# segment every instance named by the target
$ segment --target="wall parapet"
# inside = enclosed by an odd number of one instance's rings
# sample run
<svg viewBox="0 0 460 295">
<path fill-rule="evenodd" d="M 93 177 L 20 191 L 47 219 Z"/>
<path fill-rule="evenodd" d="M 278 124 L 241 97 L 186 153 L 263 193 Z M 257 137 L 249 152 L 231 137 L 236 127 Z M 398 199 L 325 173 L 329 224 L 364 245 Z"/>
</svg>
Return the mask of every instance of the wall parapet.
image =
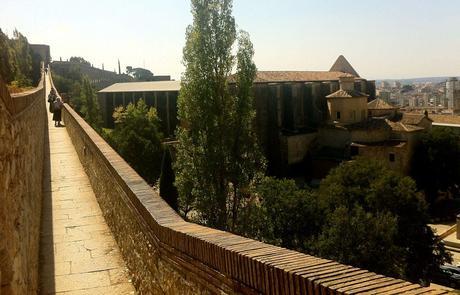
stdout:
<svg viewBox="0 0 460 295">
<path fill-rule="evenodd" d="M 1 289 L 0 293 L 11 294 L 35 294 L 38 290 L 38 260 L 40 224 L 43 188 L 43 174 L 45 145 L 46 117 L 44 74 L 37 88 L 27 92 L 11 95 L 4 82 L 0 80 L 0 221 L 0 281 Z"/>
<path fill-rule="evenodd" d="M 365 292 L 380 294 L 387 292 L 394 294 L 409 291 L 413 294 L 432 292 L 432 294 L 444 294 L 445 292 L 426 288 L 400 280 L 386 277 L 364 270 L 325 259 L 315 257 L 184 221 L 73 109 L 66 104 L 63 110 L 64 122 L 91 183 L 105 218 L 115 237 L 125 260 L 133 275 L 133 282 L 140 293 L 156 294 L 173 293 L 181 294 L 212 293 L 237 294 L 351 294 Z"/>
</svg>

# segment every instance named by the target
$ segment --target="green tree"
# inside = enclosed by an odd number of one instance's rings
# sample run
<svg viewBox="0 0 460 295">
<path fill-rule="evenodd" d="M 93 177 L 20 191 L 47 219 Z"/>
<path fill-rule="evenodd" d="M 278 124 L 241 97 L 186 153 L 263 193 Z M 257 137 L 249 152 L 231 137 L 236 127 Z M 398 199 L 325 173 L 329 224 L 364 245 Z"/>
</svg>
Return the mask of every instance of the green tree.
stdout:
<svg viewBox="0 0 460 295">
<path fill-rule="evenodd" d="M 186 33 L 186 44 L 183 51 L 183 62 L 186 69 L 182 79 L 182 86 L 178 103 L 179 107 L 178 114 L 183 125 L 178 128 L 177 135 L 179 142 L 175 165 L 176 175 L 176 184 L 179 192 L 181 208 L 194 206 L 198 222 L 217 228 L 235 230 L 238 222 L 238 213 L 249 197 L 250 186 L 263 170 L 265 163 L 257 145 L 251 123 L 254 116 L 252 105 L 251 89 L 256 69 L 252 61 L 253 53 L 252 45 L 246 33 L 240 33 L 238 40 L 238 48 L 236 56 L 232 53 L 237 37 L 234 19 L 232 15 L 232 0 L 192 0 L 193 24 L 188 27 Z M 231 90 L 227 82 L 235 66 L 237 70 L 235 85 Z"/>
<path fill-rule="evenodd" d="M 460 175 L 460 137 L 447 128 L 436 128 L 423 136 L 421 142 L 415 150 L 412 165 L 411 174 L 417 182 L 419 188 L 424 191 L 427 202 L 433 207 L 440 191 L 447 192 L 454 197 L 459 197 Z"/>
<path fill-rule="evenodd" d="M 38 83 L 41 77 L 41 59 L 39 55 L 33 53 L 28 42 L 26 37 L 16 30 L 14 31 L 13 38 L 10 38 L 0 30 L 0 75 L 4 81 L 20 88 L 34 86 Z"/>
<path fill-rule="evenodd" d="M 356 207 L 350 208 L 343 206 L 338 207 L 327 215 L 326 222 L 315 246 L 315 252 L 322 256 L 358 267 L 367 268 L 382 273 L 393 275 L 399 275 L 402 273 L 400 261 L 395 261 L 394 257 L 399 257 L 403 254 L 394 242 L 397 234 L 397 219 L 393 214 L 387 213 L 375 213 L 366 212 L 362 206 L 356 205 Z"/>
<path fill-rule="evenodd" d="M 400 276 L 414 281 L 424 278 L 441 264 L 450 261 L 450 257 L 445 250 L 443 245 L 427 224 L 429 220 L 426 203 L 422 196 L 417 192 L 415 183 L 411 178 L 401 176 L 385 167 L 380 163 L 369 159 L 359 158 L 357 160 L 343 164 L 334 170 L 321 182 L 318 195 L 319 208 L 325 217 L 322 232 L 317 245 L 317 253 L 322 256 L 342 262 L 351 264 L 384 274 Z"/>
<path fill-rule="evenodd" d="M 19 86 L 32 86 L 33 69 L 32 54 L 27 38 L 18 31 L 14 29 L 14 37 L 11 41 L 14 52 L 14 64 L 16 65 L 15 70 L 15 79 Z"/>
<path fill-rule="evenodd" d="M 160 175 L 163 150 L 161 144 L 162 135 L 159 130 L 160 124 L 155 108 L 149 108 L 141 98 L 136 105 L 131 103 L 126 107 L 118 107 L 113 114 L 115 121 L 115 127 L 113 131 L 106 136 L 109 142 L 117 151 L 148 183 L 152 184 L 156 183 Z"/>
<path fill-rule="evenodd" d="M 69 103 L 75 111 L 79 113 L 82 117 L 86 117 L 82 112 L 83 105 L 82 96 L 82 86 L 83 76 L 81 73 L 80 67 L 76 65 L 71 65 L 68 69 L 67 67 L 60 69 L 59 73 L 55 71 L 52 72 L 53 77 L 53 81 L 55 86 L 60 94 L 66 94 L 69 99 Z"/>
<path fill-rule="evenodd" d="M 259 182 L 255 188 L 253 195 L 254 199 L 241 211 L 241 216 L 246 221 L 238 226 L 237 231 L 243 235 L 276 245 L 292 249 L 303 251 L 309 251 L 320 228 L 322 217 L 319 213 L 317 204 L 316 197 L 312 192 L 306 189 L 299 189 L 293 180 L 281 179 L 266 177 Z"/>
<path fill-rule="evenodd" d="M 82 64 L 87 66 L 91 66 L 91 63 L 83 58 L 84 57 L 78 57 L 72 56 L 74 57 L 70 57 L 69 61 L 72 62 Z"/>
<path fill-rule="evenodd" d="M 176 211 L 178 211 L 178 193 L 177 189 L 174 184 L 175 180 L 175 176 L 174 172 L 172 168 L 172 157 L 170 148 L 165 148 L 164 155 L 163 155 L 161 172 L 159 184 L 160 186 L 160 196 Z"/>
<path fill-rule="evenodd" d="M 151 81 L 154 79 L 154 75 L 150 70 L 142 68 L 134 68 L 130 66 L 127 66 L 126 69 L 127 74 L 140 81 Z"/>
<path fill-rule="evenodd" d="M 0 75 L 4 81 L 4 82 L 9 83 L 14 80 L 14 65 L 12 64 L 12 60 L 10 42 L 8 36 L 2 32 L 1 28 L 0 31 Z"/>
<path fill-rule="evenodd" d="M 80 94 L 82 106 L 81 107 L 81 111 L 86 121 L 95 129 L 99 129 L 102 123 L 102 119 L 97 98 L 95 91 L 87 77 L 84 77 L 82 81 L 81 91 Z"/>
</svg>

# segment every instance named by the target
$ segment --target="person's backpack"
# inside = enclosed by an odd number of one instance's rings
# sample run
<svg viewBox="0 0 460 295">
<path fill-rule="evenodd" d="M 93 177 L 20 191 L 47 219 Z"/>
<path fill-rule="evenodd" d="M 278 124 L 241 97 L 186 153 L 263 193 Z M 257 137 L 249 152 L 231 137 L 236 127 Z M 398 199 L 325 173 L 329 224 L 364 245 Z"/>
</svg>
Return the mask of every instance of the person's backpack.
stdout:
<svg viewBox="0 0 460 295">
<path fill-rule="evenodd" d="M 60 101 L 59 100 L 55 100 L 57 101 L 54 101 L 53 106 L 54 111 L 57 111 L 61 109 L 61 105 L 62 105 Z"/>
</svg>

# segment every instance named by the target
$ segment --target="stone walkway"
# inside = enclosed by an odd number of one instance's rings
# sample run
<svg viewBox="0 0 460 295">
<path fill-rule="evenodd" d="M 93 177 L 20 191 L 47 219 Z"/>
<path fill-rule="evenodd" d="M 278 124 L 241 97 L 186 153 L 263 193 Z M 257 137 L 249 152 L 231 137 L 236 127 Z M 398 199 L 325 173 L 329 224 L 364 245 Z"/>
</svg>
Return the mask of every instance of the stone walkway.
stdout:
<svg viewBox="0 0 460 295">
<path fill-rule="evenodd" d="M 115 241 L 103 217 L 87 176 L 84 171 L 70 138 L 65 128 L 56 128 L 52 120 L 49 112 L 49 141 L 50 151 L 45 163 L 44 188 L 40 256 L 40 294 L 135 294 L 134 289 L 129 280 L 127 270 Z M 47 90 L 50 91 L 49 83 L 47 79 Z"/>
</svg>

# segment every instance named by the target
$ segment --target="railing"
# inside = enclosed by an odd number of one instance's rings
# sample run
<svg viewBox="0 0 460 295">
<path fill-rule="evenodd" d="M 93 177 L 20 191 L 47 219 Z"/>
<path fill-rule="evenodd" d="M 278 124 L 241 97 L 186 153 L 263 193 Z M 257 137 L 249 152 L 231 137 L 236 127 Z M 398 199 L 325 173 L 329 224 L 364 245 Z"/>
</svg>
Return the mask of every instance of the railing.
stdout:
<svg viewBox="0 0 460 295">
<path fill-rule="evenodd" d="M 63 111 L 65 125 L 91 183 L 105 218 L 115 237 L 125 260 L 133 276 L 133 282 L 140 293 L 155 294 L 169 293 L 186 294 L 202 293 L 285 294 L 352 294 L 364 292 L 371 294 L 398 294 L 409 291 L 413 294 L 445 294 L 446 292 L 423 287 L 400 280 L 386 277 L 361 269 L 274 246 L 225 232 L 186 222 L 168 206 L 166 202 L 91 128 L 73 109 L 66 104 Z"/>
</svg>

